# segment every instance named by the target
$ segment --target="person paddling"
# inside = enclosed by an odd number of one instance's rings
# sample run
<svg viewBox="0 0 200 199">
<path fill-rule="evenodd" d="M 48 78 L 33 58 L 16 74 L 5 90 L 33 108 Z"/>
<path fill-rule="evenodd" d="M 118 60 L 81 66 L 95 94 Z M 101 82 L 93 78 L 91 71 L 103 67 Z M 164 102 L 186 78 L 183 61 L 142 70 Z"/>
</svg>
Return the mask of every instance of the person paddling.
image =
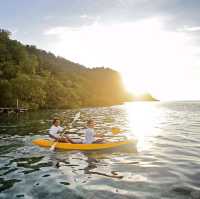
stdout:
<svg viewBox="0 0 200 199">
<path fill-rule="evenodd" d="M 87 127 L 88 128 L 84 129 L 84 137 L 83 144 L 101 143 L 105 140 L 101 138 L 104 136 L 99 133 L 97 132 L 96 134 L 94 128 L 96 124 L 95 124 L 94 120 L 90 119 L 87 122 Z M 95 139 L 96 137 L 100 139 Z"/>
<path fill-rule="evenodd" d="M 66 135 L 64 136 L 60 136 L 60 133 L 65 129 L 59 125 L 61 124 L 61 123 L 59 118 L 54 118 L 52 122 L 52 125 L 50 129 L 49 130 L 49 134 L 50 138 L 54 139 L 56 141 L 61 142 L 74 143 L 74 141 L 67 136 Z"/>
</svg>

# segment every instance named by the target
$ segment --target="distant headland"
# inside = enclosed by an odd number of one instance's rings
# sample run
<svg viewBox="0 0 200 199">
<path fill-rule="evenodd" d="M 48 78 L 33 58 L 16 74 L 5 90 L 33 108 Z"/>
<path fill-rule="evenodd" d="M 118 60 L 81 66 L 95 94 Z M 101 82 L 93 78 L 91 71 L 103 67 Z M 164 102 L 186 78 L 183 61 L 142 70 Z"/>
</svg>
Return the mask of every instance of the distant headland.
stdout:
<svg viewBox="0 0 200 199">
<path fill-rule="evenodd" d="M 129 93 L 129 96 L 127 100 L 130 101 L 160 101 L 154 97 L 149 93 L 144 93 L 139 95 L 135 95 L 131 93 Z"/>
</svg>

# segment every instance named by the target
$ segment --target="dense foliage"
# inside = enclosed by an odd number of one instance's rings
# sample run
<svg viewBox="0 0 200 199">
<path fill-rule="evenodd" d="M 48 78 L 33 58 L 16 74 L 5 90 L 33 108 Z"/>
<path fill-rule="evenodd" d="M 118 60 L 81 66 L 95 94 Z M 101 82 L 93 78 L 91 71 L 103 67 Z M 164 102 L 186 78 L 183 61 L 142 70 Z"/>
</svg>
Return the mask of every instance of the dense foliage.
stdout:
<svg viewBox="0 0 200 199">
<path fill-rule="evenodd" d="M 16 100 L 19 99 L 19 105 L 23 107 L 34 108 L 67 108 L 89 106 L 97 106 L 117 104 L 124 102 L 127 98 L 127 94 L 123 88 L 120 76 L 117 72 L 108 68 L 96 68 L 90 69 L 75 63 L 69 61 L 61 57 L 56 57 L 54 54 L 38 49 L 34 46 L 26 46 L 15 40 L 9 38 L 10 34 L 8 31 L 0 30 L 0 106 L 3 107 L 16 106 Z"/>
</svg>

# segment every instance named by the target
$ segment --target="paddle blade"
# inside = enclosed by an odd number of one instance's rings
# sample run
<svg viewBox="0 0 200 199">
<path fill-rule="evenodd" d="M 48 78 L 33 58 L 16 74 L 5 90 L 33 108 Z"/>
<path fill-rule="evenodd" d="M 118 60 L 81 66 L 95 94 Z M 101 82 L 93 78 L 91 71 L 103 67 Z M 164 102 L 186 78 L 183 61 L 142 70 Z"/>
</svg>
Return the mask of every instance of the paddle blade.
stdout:
<svg viewBox="0 0 200 199">
<path fill-rule="evenodd" d="M 111 131 L 113 132 L 111 133 L 115 135 L 120 133 L 124 131 L 122 131 L 118 128 L 114 127 L 113 127 Z"/>
<path fill-rule="evenodd" d="M 76 113 L 76 114 L 70 126 L 71 129 L 72 127 L 74 122 L 79 119 L 80 115 L 80 112 Z"/>
</svg>

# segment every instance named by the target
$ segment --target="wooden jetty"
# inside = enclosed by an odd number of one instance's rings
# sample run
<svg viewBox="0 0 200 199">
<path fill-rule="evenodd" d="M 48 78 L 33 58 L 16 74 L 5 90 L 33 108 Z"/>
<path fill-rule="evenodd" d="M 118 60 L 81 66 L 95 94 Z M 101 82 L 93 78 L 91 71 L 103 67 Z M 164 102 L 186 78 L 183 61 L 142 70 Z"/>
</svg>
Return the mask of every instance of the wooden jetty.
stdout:
<svg viewBox="0 0 200 199">
<path fill-rule="evenodd" d="M 1 108 L 0 106 L 0 113 L 21 113 L 27 111 L 29 110 L 27 108 L 23 108 L 9 107 L 5 107 Z"/>
<path fill-rule="evenodd" d="M 28 111 L 28 109 L 27 108 L 23 108 L 19 107 L 19 101 L 20 100 L 16 99 L 16 107 L 3 107 L 1 108 L 0 106 L 0 114 L 3 113 L 22 113 Z"/>
</svg>

